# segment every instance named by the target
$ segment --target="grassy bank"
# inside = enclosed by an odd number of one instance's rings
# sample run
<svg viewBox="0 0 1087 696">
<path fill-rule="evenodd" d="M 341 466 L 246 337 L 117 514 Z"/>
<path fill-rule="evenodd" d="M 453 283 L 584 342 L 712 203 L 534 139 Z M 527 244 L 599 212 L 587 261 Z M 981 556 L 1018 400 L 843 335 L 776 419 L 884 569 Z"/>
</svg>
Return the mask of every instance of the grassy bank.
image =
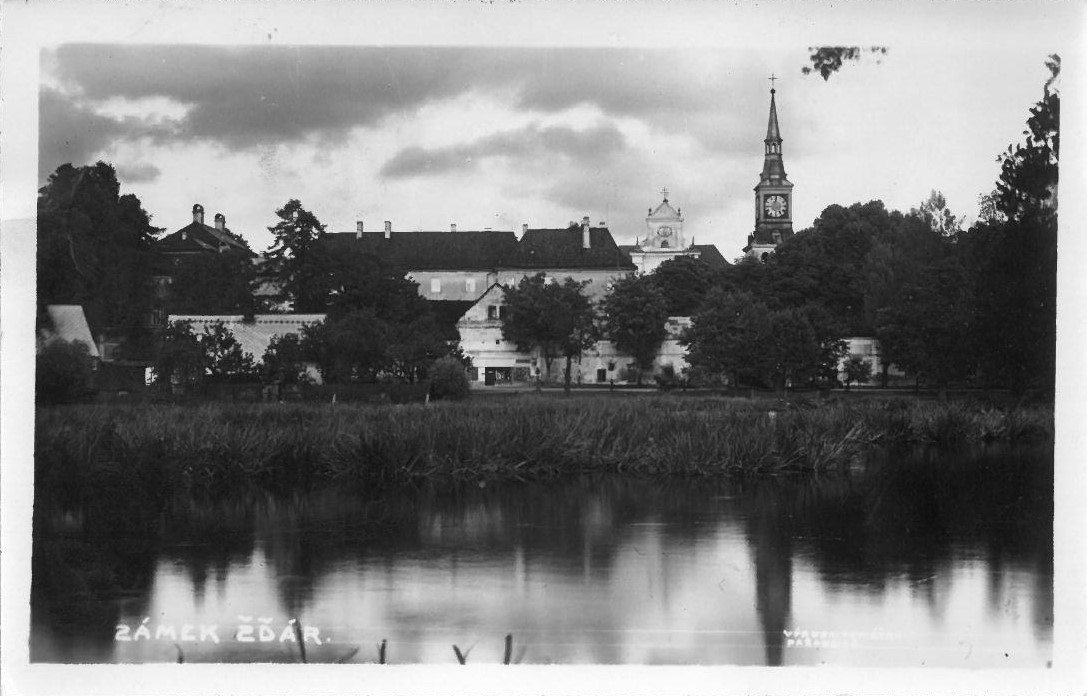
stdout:
<svg viewBox="0 0 1087 696">
<path fill-rule="evenodd" d="M 36 485 L 65 499 L 128 482 L 139 483 L 136 495 L 156 497 L 186 490 L 229 491 L 253 485 L 270 490 L 304 489 L 330 484 L 375 488 L 433 480 L 545 479 L 594 472 L 744 477 L 801 472 L 822 472 L 849 465 L 866 446 L 914 443 L 951 443 L 992 440 L 1053 439 L 1052 408 L 1000 410 L 960 404 L 870 401 L 768 411 L 766 402 L 719 398 L 689 399 L 655 396 L 642 399 L 602 400 L 586 397 L 558 399 L 527 395 L 508 400 L 392 406 L 208 404 L 196 407 L 99 405 L 38 409 L 36 429 Z"/>
</svg>

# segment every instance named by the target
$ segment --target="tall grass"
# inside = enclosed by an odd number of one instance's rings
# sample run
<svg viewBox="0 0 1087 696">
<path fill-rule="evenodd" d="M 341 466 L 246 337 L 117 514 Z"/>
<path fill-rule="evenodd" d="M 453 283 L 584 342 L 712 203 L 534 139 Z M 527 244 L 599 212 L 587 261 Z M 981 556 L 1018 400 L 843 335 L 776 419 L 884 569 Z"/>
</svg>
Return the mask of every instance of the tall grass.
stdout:
<svg viewBox="0 0 1087 696">
<path fill-rule="evenodd" d="M 640 399 L 555 398 L 527 395 L 503 401 L 395 405 L 209 404 L 197 407 L 100 405 L 40 409 L 37 414 L 36 447 L 37 484 L 59 496 L 77 496 L 121 480 L 138 484 L 137 494 L 155 499 L 183 490 L 228 491 L 250 486 L 276 491 L 299 490 L 331 483 L 375 489 L 430 480 L 487 480 L 556 478 L 593 472 L 743 477 L 802 472 L 825 472 L 851 463 L 866 448 L 875 445 L 1053 438 L 1052 409 L 988 410 L 957 404 L 873 401 L 771 411 L 745 399 L 656 397 Z"/>
</svg>

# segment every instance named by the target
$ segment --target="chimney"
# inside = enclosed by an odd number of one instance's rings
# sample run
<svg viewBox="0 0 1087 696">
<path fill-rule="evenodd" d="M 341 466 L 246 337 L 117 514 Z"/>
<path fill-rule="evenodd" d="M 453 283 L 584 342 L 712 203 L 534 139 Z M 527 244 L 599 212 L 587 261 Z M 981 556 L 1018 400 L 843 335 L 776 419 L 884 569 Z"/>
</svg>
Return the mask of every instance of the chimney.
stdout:
<svg viewBox="0 0 1087 696">
<path fill-rule="evenodd" d="M 360 220 L 356 222 L 356 239 L 361 239 L 364 231 L 364 222 Z"/>
<path fill-rule="evenodd" d="M 522 227 L 522 237 L 523 235 L 527 234 L 528 228 L 528 224 L 523 222 Z"/>
<path fill-rule="evenodd" d="M 216 230 L 223 231 L 225 228 L 225 217 L 222 213 L 217 213 L 214 218 Z"/>
<path fill-rule="evenodd" d="M 582 248 L 587 249 L 591 248 L 590 235 L 590 227 L 589 216 L 582 217 Z"/>
<path fill-rule="evenodd" d="M 456 223 L 451 223 L 450 227 L 450 231 L 454 233 L 457 231 L 457 227 Z"/>
<path fill-rule="evenodd" d="M 204 210 L 202 206 L 198 203 L 194 205 L 192 210 L 193 218 L 193 222 L 196 223 L 203 224 L 204 218 Z"/>
<path fill-rule="evenodd" d="M 390 239 L 392 231 L 391 225 L 391 221 L 384 221 L 384 235 L 385 239 Z"/>
</svg>

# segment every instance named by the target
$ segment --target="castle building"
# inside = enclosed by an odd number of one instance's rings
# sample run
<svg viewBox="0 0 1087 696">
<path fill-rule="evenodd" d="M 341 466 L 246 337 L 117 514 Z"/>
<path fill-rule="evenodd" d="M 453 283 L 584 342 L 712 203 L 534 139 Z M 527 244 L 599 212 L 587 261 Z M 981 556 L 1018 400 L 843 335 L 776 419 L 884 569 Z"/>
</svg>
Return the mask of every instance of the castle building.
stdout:
<svg viewBox="0 0 1087 696">
<path fill-rule="evenodd" d="M 764 163 L 759 182 L 754 189 L 756 226 L 743 249 L 744 256 L 762 261 L 783 241 L 793 235 L 792 218 L 792 183 L 788 181 L 782 159 L 782 141 L 779 128 L 775 97 L 776 90 L 772 88 L 767 134 L 764 142 L 765 146 Z"/>
</svg>

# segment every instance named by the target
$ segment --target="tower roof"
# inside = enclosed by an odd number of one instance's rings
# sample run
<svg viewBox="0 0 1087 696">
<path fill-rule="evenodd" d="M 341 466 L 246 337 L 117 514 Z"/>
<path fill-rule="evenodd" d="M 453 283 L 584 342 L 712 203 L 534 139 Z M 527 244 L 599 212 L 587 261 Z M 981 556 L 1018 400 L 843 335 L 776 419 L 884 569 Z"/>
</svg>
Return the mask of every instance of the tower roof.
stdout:
<svg viewBox="0 0 1087 696">
<path fill-rule="evenodd" d="M 781 141 L 776 108 L 775 96 L 776 90 L 771 88 L 771 100 L 766 141 L 776 140 Z"/>
<path fill-rule="evenodd" d="M 775 96 L 776 90 L 771 88 L 771 99 L 765 148 L 764 164 L 760 179 L 760 184 L 788 184 L 782 158 L 782 152 L 781 145 L 782 141 L 779 128 Z"/>
</svg>

